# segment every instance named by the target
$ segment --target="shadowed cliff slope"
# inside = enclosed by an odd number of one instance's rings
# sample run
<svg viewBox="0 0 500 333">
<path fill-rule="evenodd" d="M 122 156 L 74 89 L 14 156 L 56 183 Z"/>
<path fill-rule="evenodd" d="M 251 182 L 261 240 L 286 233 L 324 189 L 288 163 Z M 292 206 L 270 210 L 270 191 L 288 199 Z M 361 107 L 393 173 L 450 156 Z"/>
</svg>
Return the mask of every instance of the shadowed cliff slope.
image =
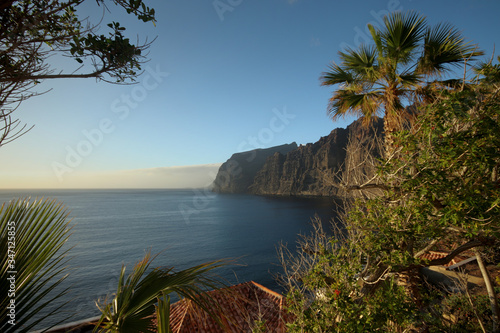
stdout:
<svg viewBox="0 0 500 333">
<path fill-rule="evenodd" d="M 214 183 L 214 191 L 232 193 L 249 193 L 262 195 L 305 196 L 339 196 L 341 193 L 340 178 L 346 179 L 345 166 L 354 161 L 363 161 L 368 146 L 383 133 L 383 119 L 376 119 L 370 128 L 362 126 L 362 120 L 355 121 L 345 129 L 341 128 L 334 129 L 329 135 L 321 138 L 316 142 L 298 147 L 294 144 L 265 149 L 265 155 L 262 149 L 233 155 L 227 162 L 222 165 Z M 362 173 L 367 174 L 374 172 L 371 168 L 360 162 L 359 167 Z M 244 163 L 253 156 L 259 156 L 259 163 Z M 371 151 L 376 155 L 381 152 Z M 267 158 L 264 163 L 261 158 Z"/>
<path fill-rule="evenodd" d="M 249 188 L 253 183 L 255 176 L 262 168 L 266 161 L 266 159 L 276 153 L 285 154 L 297 148 L 297 145 L 294 141 L 293 143 L 269 148 L 267 149 L 260 149 L 234 154 L 226 162 L 222 164 L 214 181 L 213 186 L 213 191 L 221 193 L 247 193 Z"/>
</svg>

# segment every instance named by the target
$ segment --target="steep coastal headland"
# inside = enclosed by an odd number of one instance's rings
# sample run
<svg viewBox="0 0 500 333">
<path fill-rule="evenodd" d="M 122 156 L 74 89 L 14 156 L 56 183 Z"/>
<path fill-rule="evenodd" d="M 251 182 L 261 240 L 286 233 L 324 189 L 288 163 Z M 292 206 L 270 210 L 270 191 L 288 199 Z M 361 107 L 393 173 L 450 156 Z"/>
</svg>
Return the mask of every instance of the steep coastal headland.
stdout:
<svg viewBox="0 0 500 333">
<path fill-rule="evenodd" d="M 355 121 L 345 129 L 341 128 L 334 129 L 329 135 L 321 138 L 316 142 L 297 147 L 296 143 L 264 149 L 259 149 L 246 152 L 233 154 L 220 168 L 213 185 L 213 191 L 220 193 L 248 193 L 262 195 L 301 196 L 340 196 L 340 180 L 344 176 L 346 162 L 350 160 L 361 160 L 366 150 L 353 148 L 366 146 L 383 135 L 383 119 L 377 119 L 368 127 L 362 126 L 362 120 Z M 362 171 L 369 174 L 372 170 L 366 169 Z"/>
<path fill-rule="evenodd" d="M 233 154 L 226 162 L 222 164 L 214 181 L 213 186 L 213 191 L 221 193 L 248 193 L 249 189 L 252 185 L 257 174 L 263 167 L 266 163 L 267 158 L 276 154 L 286 154 L 291 151 L 297 149 L 297 145 L 294 141 L 293 143 L 278 146 L 265 149 L 257 149 L 245 152 L 237 153 Z"/>
</svg>

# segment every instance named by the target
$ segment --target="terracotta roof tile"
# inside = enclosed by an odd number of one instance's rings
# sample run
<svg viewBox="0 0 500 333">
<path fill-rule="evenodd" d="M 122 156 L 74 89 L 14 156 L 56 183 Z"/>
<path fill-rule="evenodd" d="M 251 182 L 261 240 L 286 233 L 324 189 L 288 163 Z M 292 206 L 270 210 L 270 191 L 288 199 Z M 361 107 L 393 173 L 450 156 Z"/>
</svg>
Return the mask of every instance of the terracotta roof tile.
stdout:
<svg viewBox="0 0 500 333">
<path fill-rule="evenodd" d="M 212 318 L 192 302 L 187 300 L 182 300 L 172 305 L 170 319 L 171 328 L 174 333 L 194 333 L 198 332 L 208 333 L 231 332 L 251 332 L 252 327 L 259 321 L 265 325 L 265 331 L 278 333 L 285 332 L 285 326 L 286 316 L 283 307 L 284 300 L 283 296 L 266 288 L 258 283 L 252 282 L 247 282 L 223 289 L 216 290 L 209 292 L 210 296 L 215 299 L 225 316 L 222 320 L 224 324 L 224 328 L 217 324 L 213 318 Z"/>
<path fill-rule="evenodd" d="M 446 257 L 449 253 L 445 252 L 435 251 L 430 251 L 418 257 L 421 259 L 433 260 L 442 258 Z M 465 259 L 462 257 L 457 256 L 447 263 L 448 264 L 443 265 L 444 267 L 448 267 L 457 263 Z"/>
</svg>

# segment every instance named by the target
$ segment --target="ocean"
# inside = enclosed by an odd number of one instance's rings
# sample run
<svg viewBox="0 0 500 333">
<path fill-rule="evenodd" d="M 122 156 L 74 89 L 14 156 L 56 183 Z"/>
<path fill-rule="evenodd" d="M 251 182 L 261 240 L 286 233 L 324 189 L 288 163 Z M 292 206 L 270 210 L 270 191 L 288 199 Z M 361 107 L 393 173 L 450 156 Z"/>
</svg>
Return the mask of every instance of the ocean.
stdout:
<svg viewBox="0 0 500 333">
<path fill-rule="evenodd" d="M 252 280 L 276 291 L 283 291 L 273 276 L 281 271 L 276 248 L 282 241 L 295 250 L 298 234 L 308 234 L 312 229 L 309 221 L 317 214 L 326 225 L 335 216 L 332 199 L 322 198 L 285 198 L 232 194 L 216 194 L 204 189 L 192 190 L 0 190 L 0 204 L 16 198 L 52 198 L 64 203 L 72 219 L 73 231 L 66 246 L 70 248 L 69 276 L 62 287 L 70 287 L 71 291 L 60 303 L 68 302 L 61 313 L 50 322 L 54 322 L 74 313 L 70 321 L 78 320 L 99 315 L 94 301 L 102 299 L 116 290 L 119 274 L 123 263 L 129 269 L 150 250 L 154 254 L 159 253 L 152 266 L 168 266 L 180 270 L 212 260 L 227 258 L 236 259 L 236 263 L 218 270 L 217 274 L 233 284 Z"/>
</svg>

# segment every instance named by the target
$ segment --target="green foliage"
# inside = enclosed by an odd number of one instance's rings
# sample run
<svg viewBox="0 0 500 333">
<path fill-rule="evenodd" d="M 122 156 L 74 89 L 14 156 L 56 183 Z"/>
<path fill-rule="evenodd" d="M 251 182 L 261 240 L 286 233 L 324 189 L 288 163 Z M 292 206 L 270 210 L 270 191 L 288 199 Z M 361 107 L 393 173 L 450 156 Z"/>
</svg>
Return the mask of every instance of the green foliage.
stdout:
<svg viewBox="0 0 500 333">
<path fill-rule="evenodd" d="M 358 252 L 359 243 L 351 241 L 355 235 L 351 234 L 344 238 L 341 234 L 337 233 L 335 238 L 304 237 L 301 243 L 301 249 L 315 249 L 315 251 L 295 262 L 293 279 L 290 285 L 286 300 L 287 308 L 294 318 L 293 322 L 287 324 L 288 332 L 372 332 L 381 331 L 385 332 L 396 331 L 396 328 L 412 322 L 416 319 L 416 307 L 405 295 L 403 288 L 397 285 L 393 277 L 388 278 L 368 297 L 362 297 L 362 285 L 359 274 L 363 269 L 364 263 L 360 261 Z M 316 235 L 323 232 L 316 223 Z M 296 266 L 300 262 L 301 267 Z"/>
<path fill-rule="evenodd" d="M 500 188 L 499 184 L 500 148 L 500 99 L 496 91 L 486 95 L 480 92 L 466 90 L 458 92 L 442 92 L 440 98 L 426 109 L 413 129 L 399 133 L 396 142 L 399 146 L 398 156 L 384 167 L 383 172 L 397 179 L 399 185 L 389 196 L 403 196 L 406 203 L 404 212 L 400 212 L 398 216 L 411 216 L 411 232 L 426 237 L 443 237 L 450 229 L 457 230 L 462 238 L 469 239 L 480 237 L 499 238 L 500 212 Z"/>
<path fill-rule="evenodd" d="M 391 185 L 382 197 L 357 203 L 349 215 L 349 225 L 359 230 L 365 243 L 371 245 L 362 249 L 363 253 L 400 272 L 413 266 L 427 265 L 415 256 L 434 240 L 446 245 L 455 242 L 463 244 L 469 241 L 478 241 L 490 246 L 500 237 L 500 190 L 498 169 L 500 165 L 500 122 L 500 101 L 497 92 L 485 94 L 478 89 L 454 92 L 442 91 L 440 97 L 425 109 L 411 129 L 398 132 L 395 136 L 395 152 L 380 167 L 379 175 L 382 183 Z"/>
<path fill-rule="evenodd" d="M 499 89 L 494 79 L 495 65 L 489 65 L 489 71 L 475 83 L 466 85 L 460 90 L 445 89 L 434 92 L 434 102 L 420 108 L 418 116 L 412 126 L 394 133 L 394 149 L 381 161 L 376 182 L 384 192 L 380 197 L 356 200 L 343 218 L 344 226 L 335 233 L 335 237 L 328 237 L 318 228 L 312 236 L 300 242 L 301 250 L 297 258 L 288 260 L 288 266 L 292 267 L 288 285 L 287 304 L 295 319 L 288 327 L 293 332 L 333 332 L 400 331 L 425 328 L 431 332 L 461 332 L 480 331 L 496 320 L 488 306 L 488 297 L 460 294 L 429 293 L 419 279 L 419 269 L 432 263 L 419 257 L 437 244 L 448 249 L 454 256 L 474 247 L 498 248 L 500 237 L 500 106 Z M 395 283 L 405 283 L 404 288 Z"/>
<path fill-rule="evenodd" d="M 5 332 L 28 332 L 35 326 L 54 314 L 60 307 L 44 314 L 39 313 L 49 304 L 65 294 L 67 290 L 57 291 L 56 289 L 65 278 L 66 250 L 61 249 L 70 235 L 69 221 L 63 206 L 55 201 L 20 199 L 3 205 L 0 210 L 0 248 L 2 257 L 1 261 L 0 284 L 1 303 L 0 314 L 0 331 Z M 8 307 L 14 299 L 15 308 L 13 312 Z M 8 316 L 14 312 L 15 316 Z"/>
<path fill-rule="evenodd" d="M 267 329 L 266 326 L 266 321 L 264 320 L 257 320 L 253 322 L 252 329 L 251 328 L 252 333 L 265 333 Z"/>
<path fill-rule="evenodd" d="M 441 313 L 446 313 L 448 317 L 440 322 L 436 322 L 434 330 L 440 329 L 444 329 L 450 332 L 464 332 L 462 333 L 478 331 L 476 315 L 486 321 L 491 320 L 491 311 L 489 308 L 488 296 L 473 296 L 472 305 L 467 296 L 459 294 L 452 294 L 444 299 L 441 305 Z"/>
</svg>

